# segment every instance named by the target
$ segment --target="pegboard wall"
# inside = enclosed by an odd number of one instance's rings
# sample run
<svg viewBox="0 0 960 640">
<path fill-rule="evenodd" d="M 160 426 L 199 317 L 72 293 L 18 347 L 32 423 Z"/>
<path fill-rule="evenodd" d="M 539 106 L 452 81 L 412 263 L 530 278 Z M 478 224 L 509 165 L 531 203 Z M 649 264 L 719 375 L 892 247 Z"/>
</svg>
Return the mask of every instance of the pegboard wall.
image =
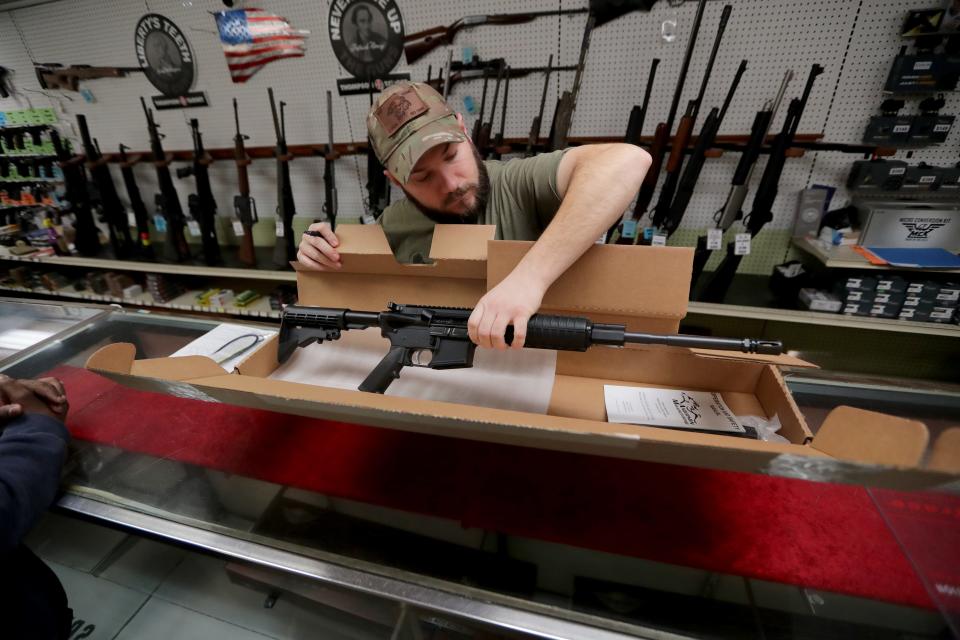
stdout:
<svg viewBox="0 0 960 640">
<path fill-rule="evenodd" d="M 138 97 L 158 94 L 140 73 L 123 78 L 81 81 L 96 99 L 88 104 L 78 93 L 40 90 L 32 62 L 136 67 L 133 40 L 135 24 L 145 12 L 167 15 L 185 32 L 199 65 L 194 89 L 207 92 L 210 107 L 157 112 L 167 151 L 192 148 L 186 118 L 198 117 L 207 148 L 232 147 L 232 97 L 239 100 L 241 124 L 251 146 L 273 146 L 274 137 L 266 89 L 270 86 L 287 104 L 288 143 L 326 143 L 325 91 L 336 91 L 336 79 L 348 76 L 333 54 L 325 31 L 330 0 L 267 0 L 247 4 L 284 15 L 296 28 L 309 30 L 306 57 L 271 62 L 245 84 L 232 84 L 211 13 L 224 7 L 214 0 L 62 0 L 0 12 L 0 64 L 13 69 L 18 96 L 0 101 L 0 111 L 52 105 L 58 113 L 64 134 L 76 142 L 75 115 L 86 114 L 91 131 L 106 153 L 122 143 L 136 150 L 148 150 L 148 137 Z M 812 63 L 823 65 L 800 126 L 800 133 L 823 133 L 825 141 L 858 143 L 870 116 L 879 112 L 884 80 L 903 42 L 898 35 L 906 11 L 936 3 L 904 0 L 728 0 L 733 9 L 701 110 L 697 130 L 710 107 L 720 105 L 741 59 L 748 59 L 747 69 L 719 134 L 748 134 L 755 112 L 775 94 L 787 68 L 795 74 L 771 131 L 779 131 L 789 98 L 800 94 Z M 651 59 L 661 59 L 643 132 L 649 136 L 668 111 L 697 3 L 692 0 L 676 5 L 662 0 L 648 13 L 632 13 L 594 30 L 571 136 L 623 136 L 631 106 L 641 102 Z M 484 26 L 459 32 L 452 49 L 456 60 L 466 47 L 483 58 L 503 57 L 514 67 L 543 66 L 552 52 L 555 65 L 574 65 L 578 61 L 586 15 L 547 17 L 519 26 Z M 786 257 L 798 191 L 814 183 L 839 187 L 833 206 L 841 206 L 849 199 L 843 187 L 851 162 L 859 157 L 833 152 L 820 152 L 789 160 L 781 182 L 773 220 L 740 270 L 765 274 Z M 585 0 L 475 0 L 471 2 L 399 1 L 407 33 L 450 23 L 468 15 L 583 7 Z M 739 154 L 729 153 L 707 162 L 684 221 L 671 244 L 689 244 L 707 227 L 726 196 Z M 538 107 L 544 79 L 538 74 L 510 81 L 505 137 L 525 137 Z M 323 161 L 299 157 L 290 168 L 299 217 L 318 218 L 323 201 Z M 355 221 L 363 211 L 365 161 L 348 155 L 336 164 L 341 221 Z M 707 5 L 678 113 L 697 93 L 724 2 L 712 0 Z M 364 141 L 367 95 L 338 97 L 333 104 L 335 142 Z M 250 167 L 251 190 L 263 218 L 268 218 L 276 203 L 274 161 L 258 159 Z M 220 161 L 211 166 L 211 179 L 221 215 L 229 215 L 237 178 L 233 162 Z M 913 150 L 911 161 L 944 165 L 956 163 L 959 135 L 956 126 L 944 145 Z M 411 66 L 402 60 L 396 70 L 423 81 L 430 65 L 434 74 L 446 63 L 447 48 L 439 48 Z M 573 84 L 573 71 L 552 74 L 541 136 L 547 136 L 556 97 Z M 479 106 L 481 81 L 455 84 L 449 100 L 471 126 L 476 115 L 465 112 L 463 98 L 470 95 Z M 157 188 L 153 168 L 138 164 L 135 172 L 148 207 Z M 664 21 L 676 21 L 675 39 L 668 43 L 660 34 Z M 944 114 L 960 112 L 960 95 L 948 94 Z M 189 179 L 175 181 L 184 202 L 195 184 Z M 904 113 L 917 113 L 920 95 L 908 98 Z M 118 168 L 112 167 L 120 195 L 126 198 Z M 762 175 L 763 158 L 753 173 L 753 187 Z"/>
</svg>

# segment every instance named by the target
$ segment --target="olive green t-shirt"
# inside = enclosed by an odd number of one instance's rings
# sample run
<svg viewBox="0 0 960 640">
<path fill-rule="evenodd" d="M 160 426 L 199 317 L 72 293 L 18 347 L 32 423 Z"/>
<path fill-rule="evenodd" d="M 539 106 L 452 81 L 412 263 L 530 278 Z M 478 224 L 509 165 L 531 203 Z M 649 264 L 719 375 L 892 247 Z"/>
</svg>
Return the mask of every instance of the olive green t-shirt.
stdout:
<svg viewBox="0 0 960 640">
<path fill-rule="evenodd" d="M 477 224 L 496 225 L 496 240 L 537 240 L 554 216 L 560 205 L 561 200 L 557 188 L 557 169 L 564 150 L 505 161 L 490 160 L 484 162 L 489 175 L 490 189 L 486 210 L 480 215 Z M 399 262 L 409 263 L 428 261 L 435 223 L 421 212 L 412 202 L 404 199 L 387 206 L 379 220 L 395 256 Z"/>
</svg>

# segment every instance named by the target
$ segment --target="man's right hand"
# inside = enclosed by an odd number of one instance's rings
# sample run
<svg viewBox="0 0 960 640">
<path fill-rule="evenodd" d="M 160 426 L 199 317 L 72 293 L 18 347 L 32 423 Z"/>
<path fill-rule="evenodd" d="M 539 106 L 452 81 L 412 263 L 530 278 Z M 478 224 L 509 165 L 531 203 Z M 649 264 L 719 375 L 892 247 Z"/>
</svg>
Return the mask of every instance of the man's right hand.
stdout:
<svg viewBox="0 0 960 640">
<path fill-rule="evenodd" d="M 46 378 L 38 380 L 16 380 L 0 374 L 0 418 L 7 419 L 12 419 L 25 414 L 36 413 L 60 420 L 64 420 L 67 412 L 67 403 L 62 384 L 58 380 L 51 378 Z"/>
<path fill-rule="evenodd" d="M 335 249 L 339 244 L 339 240 L 327 222 L 311 224 L 307 231 L 313 232 L 319 235 L 303 235 L 298 250 L 297 257 L 300 264 L 309 269 L 324 270 L 337 270 L 342 268 L 339 252 Z"/>
</svg>

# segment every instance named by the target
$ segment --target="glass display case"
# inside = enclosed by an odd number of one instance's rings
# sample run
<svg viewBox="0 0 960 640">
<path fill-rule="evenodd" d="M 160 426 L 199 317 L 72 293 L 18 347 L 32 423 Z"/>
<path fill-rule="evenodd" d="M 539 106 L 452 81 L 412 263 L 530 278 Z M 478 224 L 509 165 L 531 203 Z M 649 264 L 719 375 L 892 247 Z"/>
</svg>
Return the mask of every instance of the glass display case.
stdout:
<svg viewBox="0 0 960 640">
<path fill-rule="evenodd" d="M 41 321 L 61 330 L 42 343 L 5 357 L 0 372 L 18 379 L 53 373 L 65 379 L 70 393 L 73 447 L 58 508 L 70 514 L 236 559 L 234 578 L 257 588 L 297 592 L 359 615 L 382 616 L 384 611 L 415 628 L 429 624 L 453 637 L 644 638 L 687 637 L 821 638 L 825 637 L 940 638 L 958 631 L 955 604 L 942 591 L 960 571 L 960 498 L 955 491 L 903 492 L 545 451 L 379 429 L 228 406 L 173 388 L 169 396 L 126 388 L 82 368 L 89 354 L 114 341 L 134 344 L 139 359 L 167 356 L 214 327 L 220 321 L 109 308 L 74 308 L 3 301 L 3 326 L 31 329 Z M 828 372 L 795 371 L 785 377 L 812 430 L 832 406 L 846 404 L 922 419 L 934 434 L 960 422 L 960 390 L 947 385 L 899 387 L 885 380 L 848 378 Z"/>
</svg>

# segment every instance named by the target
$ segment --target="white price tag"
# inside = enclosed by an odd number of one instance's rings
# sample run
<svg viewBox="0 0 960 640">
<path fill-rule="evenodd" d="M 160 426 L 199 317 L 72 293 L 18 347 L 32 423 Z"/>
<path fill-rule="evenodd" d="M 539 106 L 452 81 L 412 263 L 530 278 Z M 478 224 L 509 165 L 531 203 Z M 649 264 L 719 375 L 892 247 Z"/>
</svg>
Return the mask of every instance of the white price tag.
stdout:
<svg viewBox="0 0 960 640">
<path fill-rule="evenodd" d="M 282 220 L 279 219 L 275 221 L 276 237 L 280 238 L 284 237 L 284 226 Z"/>
<path fill-rule="evenodd" d="M 188 220 L 187 224 L 190 235 L 194 237 L 198 237 L 201 236 L 201 232 L 199 224 L 196 220 Z"/>
<path fill-rule="evenodd" d="M 660 234 L 654 234 L 651 240 L 651 246 L 666 246 L 667 240 L 666 235 Z"/>
<path fill-rule="evenodd" d="M 127 216 L 128 224 L 129 227 L 136 227 L 137 225 L 136 218 L 135 216 L 132 212 L 128 212 Z"/>
<path fill-rule="evenodd" d="M 751 250 L 751 235 L 748 233 L 738 233 L 735 237 L 735 255 L 749 255 Z"/>
<path fill-rule="evenodd" d="M 241 237 L 245 235 L 244 228 L 242 224 L 239 220 L 234 220 L 232 223 L 234 233 L 236 237 Z"/>
<path fill-rule="evenodd" d="M 711 251 L 718 250 L 722 248 L 723 231 L 720 229 L 712 228 L 707 231 L 707 250 Z"/>
</svg>

